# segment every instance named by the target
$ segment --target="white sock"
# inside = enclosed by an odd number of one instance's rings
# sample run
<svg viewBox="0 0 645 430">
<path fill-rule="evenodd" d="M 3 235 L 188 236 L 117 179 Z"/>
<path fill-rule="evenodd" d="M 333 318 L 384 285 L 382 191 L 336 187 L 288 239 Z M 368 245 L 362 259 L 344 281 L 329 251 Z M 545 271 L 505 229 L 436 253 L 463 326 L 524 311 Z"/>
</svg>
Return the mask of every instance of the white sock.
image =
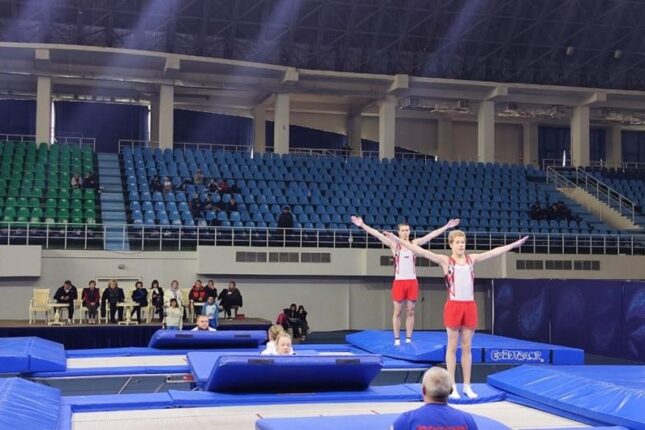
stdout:
<svg viewBox="0 0 645 430">
<path fill-rule="evenodd" d="M 400 340 L 399 338 L 395 338 L 394 341 L 394 346 L 400 346 Z"/>
<path fill-rule="evenodd" d="M 410 337 L 406 337 L 405 343 L 408 344 L 412 343 L 412 338 Z"/>
<path fill-rule="evenodd" d="M 453 385 L 451 394 L 449 396 L 450 400 L 451 399 L 457 400 L 461 398 L 461 397 L 457 389 L 457 385 Z"/>
<path fill-rule="evenodd" d="M 464 384 L 463 389 L 463 391 L 466 396 L 471 399 L 475 399 L 479 397 L 478 396 L 472 389 L 470 385 L 468 385 Z"/>
</svg>

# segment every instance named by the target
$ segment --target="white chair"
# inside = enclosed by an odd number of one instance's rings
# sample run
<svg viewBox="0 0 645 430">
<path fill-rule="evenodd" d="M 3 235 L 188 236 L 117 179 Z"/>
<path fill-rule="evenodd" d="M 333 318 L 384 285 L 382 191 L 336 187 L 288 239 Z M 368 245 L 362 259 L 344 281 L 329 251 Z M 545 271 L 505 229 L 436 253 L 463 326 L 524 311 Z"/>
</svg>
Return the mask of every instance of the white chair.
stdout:
<svg viewBox="0 0 645 430">
<path fill-rule="evenodd" d="M 29 323 L 30 325 L 36 322 L 36 312 L 44 312 L 47 324 L 49 323 L 50 299 L 50 289 L 33 289 L 33 295 L 30 300 L 29 309 Z"/>
</svg>

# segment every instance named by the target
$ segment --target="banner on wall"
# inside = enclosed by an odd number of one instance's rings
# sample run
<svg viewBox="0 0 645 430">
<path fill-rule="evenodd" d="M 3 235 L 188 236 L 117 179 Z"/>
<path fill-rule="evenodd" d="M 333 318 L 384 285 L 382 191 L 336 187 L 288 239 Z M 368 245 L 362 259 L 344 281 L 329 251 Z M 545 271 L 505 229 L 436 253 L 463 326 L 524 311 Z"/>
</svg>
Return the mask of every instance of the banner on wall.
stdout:
<svg viewBox="0 0 645 430">
<path fill-rule="evenodd" d="M 494 280 L 494 318 L 493 333 L 497 335 L 546 343 L 549 343 L 549 313 L 548 290 L 547 286 L 543 281 L 535 280 L 504 280 Z"/>
<path fill-rule="evenodd" d="M 645 282 L 623 282 L 623 332 L 622 336 L 623 344 L 623 353 L 625 358 L 635 360 L 645 361 Z"/>
</svg>

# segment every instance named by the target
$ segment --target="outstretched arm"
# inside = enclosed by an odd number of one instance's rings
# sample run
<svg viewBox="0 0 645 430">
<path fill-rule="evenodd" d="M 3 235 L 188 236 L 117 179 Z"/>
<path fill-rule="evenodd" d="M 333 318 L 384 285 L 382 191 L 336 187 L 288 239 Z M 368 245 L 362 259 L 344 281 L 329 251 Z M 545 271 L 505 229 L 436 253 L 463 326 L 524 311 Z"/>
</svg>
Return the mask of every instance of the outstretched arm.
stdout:
<svg viewBox="0 0 645 430">
<path fill-rule="evenodd" d="M 447 230 L 456 226 L 460 223 L 460 219 L 451 219 L 448 223 L 441 227 L 435 230 L 420 238 L 415 239 L 411 242 L 419 246 L 423 246 L 424 244 L 441 235 Z"/>
<path fill-rule="evenodd" d="M 513 249 L 521 247 L 524 243 L 528 240 L 529 236 L 525 236 L 519 240 L 510 244 L 503 246 L 497 247 L 491 250 L 478 254 L 469 254 L 470 258 L 475 262 L 479 262 L 495 257 L 499 256 Z"/>
<path fill-rule="evenodd" d="M 448 257 L 444 255 L 434 253 L 419 246 L 407 241 L 403 241 L 393 234 L 389 232 L 385 232 L 385 234 L 394 244 L 398 244 L 397 243 L 413 252 L 416 255 L 424 257 L 437 264 L 443 267 L 448 264 Z"/>
<path fill-rule="evenodd" d="M 352 216 L 351 219 L 352 223 L 359 227 L 365 231 L 369 234 L 375 237 L 385 245 L 392 248 L 394 243 L 389 239 L 382 233 L 375 229 L 369 226 L 364 223 L 361 217 L 356 216 Z"/>
</svg>

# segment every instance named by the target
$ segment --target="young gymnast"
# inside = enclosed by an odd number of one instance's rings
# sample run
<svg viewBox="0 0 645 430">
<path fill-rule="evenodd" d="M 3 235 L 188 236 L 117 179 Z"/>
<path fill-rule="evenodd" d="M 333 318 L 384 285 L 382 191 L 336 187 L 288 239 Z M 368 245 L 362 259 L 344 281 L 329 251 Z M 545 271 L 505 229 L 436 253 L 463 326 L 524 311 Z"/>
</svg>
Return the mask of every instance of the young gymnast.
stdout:
<svg viewBox="0 0 645 430">
<path fill-rule="evenodd" d="M 524 244 L 529 236 L 507 245 L 498 247 L 482 253 L 466 254 L 466 236 L 464 232 L 459 230 L 452 230 L 449 235 L 449 242 L 452 252 L 450 256 L 438 254 L 424 249 L 413 243 L 401 239 L 388 232 L 384 233 L 390 240 L 403 246 L 418 255 L 424 257 L 441 266 L 448 290 L 448 295 L 444 310 L 444 324 L 446 328 L 448 339 L 448 343 L 445 357 L 447 368 L 454 381 L 456 365 L 456 353 L 459 336 L 461 330 L 461 361 L 464 380 L 464 394 L 471 399 L 479 397 L 470 387 L 472 360 L 471 345 L 473 336 L 477 325 L 477 307 L 474 298 L 474 264 L 503 254 Z M 461 398 L 455 385 L 450 398 Z"/>
<path fill-rule="evenodd" d="M 393 315 L 392 320 L 394 339 L 394 345 L 399 347 L 400 343 L 401 312 L 405 301 L 406 309 L 406 318 L 405 322 L 406 332 L 406 343 L 411 343 L 414 326 L 415 307 L 418 296 L 419 286 L 416 275 L 414 254 L 410 250 L 402 248 L 398 243 L 393 241 L 377 230 L 365 224 L 359 216 L 351 216 L 351 222 L 378 239 L 385 245 L 389 247 L 394 257 L 395 269 L 395 276 L 392 286 Z M 398 225 L 398 240 L 420 246 L 439 236 L 449 229 L 459 225 L 460 219 L 451 219 L 446 225 L 410 242 L 410 226 L 406 222 Z"/>
<path fill-rule="evenodd" d="M 261 353 L 261 355 L 277 355 L 277 344 L 276 342 L 277 338 L 280 334 L 285 332 L 283 327 L 277 324 L 271 326 L 268 330 L 268 341 L 265 348 Z M 293 350 L 290 351 L 293 353 Z"/>
</svg>

